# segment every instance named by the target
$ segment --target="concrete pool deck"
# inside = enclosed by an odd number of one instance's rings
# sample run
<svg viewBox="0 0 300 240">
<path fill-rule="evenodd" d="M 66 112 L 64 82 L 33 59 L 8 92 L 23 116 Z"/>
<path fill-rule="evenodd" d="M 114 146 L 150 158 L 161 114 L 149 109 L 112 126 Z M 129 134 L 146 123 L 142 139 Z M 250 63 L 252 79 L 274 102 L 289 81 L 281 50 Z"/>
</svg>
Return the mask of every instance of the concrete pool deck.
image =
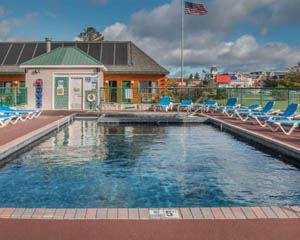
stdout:
<svg viewBox="0 0 300 240">
<path fill-rule="evenodd" d="M 156 218 L 150 218 L 150 209 L 105 208 L 101 209 L 43 209 L 5 208 L 0 208 L 0 239 L 129 239 L 220 239 L 224 240 L 243 239 L 271 239 L 280 240 L 299 239 L 300 233 L 300 207 L 245 207 L 223 208 L 182 208 L 178 209 L 179 218 L 170 219 L 163 216 Z M 45 111 L 39 119 L 35 119 L 0 129 L 0 150 L 16 141 L 22 142 L 25 136 L 29 137 L 33 134 L 46 131 L 65 121 L 73 114 L 79 114 L 83 116 L 96 116 L 100 113 L 94 112 Z M 250 131 L 280 142 L 299 150 L 300 146 L 300 131 L 296 130 L 295 134 L 289 137 L 279 133 L 274 133 L 267 129 L 263 129 L 251 124 L 229 119 L 220 114 L 209 115 L 206 116 L 224 124 L 230 124 L 245 132 Z M 162 112 L 121 111 L 117 114 L 162 114 Z M 179 113 L 171 111 L 170 115 Z M 108 114 L 117 112 L 104 112 Z"/>
</svg>

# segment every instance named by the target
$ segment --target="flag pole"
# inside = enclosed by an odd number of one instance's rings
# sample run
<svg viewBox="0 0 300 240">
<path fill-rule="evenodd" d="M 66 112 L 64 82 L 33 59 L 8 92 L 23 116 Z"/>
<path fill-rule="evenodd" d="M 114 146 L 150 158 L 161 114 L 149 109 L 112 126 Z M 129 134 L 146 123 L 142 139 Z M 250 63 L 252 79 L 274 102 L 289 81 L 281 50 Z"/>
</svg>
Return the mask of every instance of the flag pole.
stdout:
<svg viewBox="0 0 300 240">
<path fill-rule="evenodd" d="M 182 0 L 181 5 L 182 5 L 181 8 L 182 26 L 181 43 L 181 85 L 183 88 L 184 76 L 184 0 Z"/>
</svg>

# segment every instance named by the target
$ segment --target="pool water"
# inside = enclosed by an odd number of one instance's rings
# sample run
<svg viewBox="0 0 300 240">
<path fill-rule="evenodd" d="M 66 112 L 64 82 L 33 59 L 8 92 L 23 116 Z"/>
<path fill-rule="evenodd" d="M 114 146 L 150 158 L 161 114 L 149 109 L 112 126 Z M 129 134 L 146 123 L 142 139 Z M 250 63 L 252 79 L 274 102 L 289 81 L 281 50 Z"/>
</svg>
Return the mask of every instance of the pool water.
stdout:
<svg viewBox="0 0 300 240">
<path fill-rule="evenodd" d="M 128 208 L 173 207 L 194 207 L 267 206 L 300 205 L 300 173 L 298 169 L 254 148 L 246 143 L 239 141 L 230 135 L 208 125 L 162 126 L 139 125 L 125 126 L 112 125 L 108 126 L 102 126 L 92 121 L 77 121 L 68 127 L 10 163 L 0 170 L 0 207 L 38 208 L 42 207 L 55 208 L 108 208 L 124 207 Z"/>
</svg>

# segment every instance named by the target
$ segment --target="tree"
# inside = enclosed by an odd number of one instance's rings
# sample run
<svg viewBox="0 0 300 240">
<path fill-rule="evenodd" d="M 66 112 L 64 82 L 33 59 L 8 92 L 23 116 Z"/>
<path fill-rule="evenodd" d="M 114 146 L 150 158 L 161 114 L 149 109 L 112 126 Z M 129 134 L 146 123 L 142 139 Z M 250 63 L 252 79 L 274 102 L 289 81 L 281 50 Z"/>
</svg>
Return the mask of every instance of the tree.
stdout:
<svg viewBox="0 0 300 240">
<path fill-rule="evenodd" d="M 285 77 L 285 78 L 279 81 L 279 85 L 285 87 L 300 87 L 300 61 L 297 65 L 297 66 L 292 67 L 288 73 Z"/>
<path fill-rule="evenodd" d="M 85 29 L 84 30 L 84 31 L 79 34 L 78 37 L 80 39 L 83 41 L 103 41 L 104 39 L 104 38 L 101 33 L 97 31 L 94 27 L 89 27 Z"/>
<path fill-rule="evenodd" d="M 195 75 L 195 80 L 198 81 L 200 81 L 200 75 L 197 71 Z"/>
</svg>

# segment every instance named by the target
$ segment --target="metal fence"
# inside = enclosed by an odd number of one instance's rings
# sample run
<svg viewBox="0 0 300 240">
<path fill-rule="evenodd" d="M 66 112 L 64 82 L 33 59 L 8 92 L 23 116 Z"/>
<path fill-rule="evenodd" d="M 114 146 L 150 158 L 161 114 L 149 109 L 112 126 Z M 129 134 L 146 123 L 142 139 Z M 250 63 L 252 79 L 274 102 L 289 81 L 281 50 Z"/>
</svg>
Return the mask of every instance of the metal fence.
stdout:
<svg viewBox="0 0 300 240">
<path fill-rule="evenodd" d="M 0 87 L 0 106 L 10 106 L 26 105 L 27 103 L 27 88 L 14 88 L 4 87 Z"/>
<path fill-rule="evenodd" d="M 276 101 L 276 108 L 283 110 L 291 103 L 296 103 L 300 104 L 300 88 L 100 88 L 100 97 L 102 104 L 118 103 L 119 104 L 133 104 L 137 103 L 142 104 L 149 104 L 158 103 L 161 96 L 170 96 L 173 103 L 179 103 L 183 100 L 191 100 L 195 103 L 202 103 L 208 100 L 214 100 L 223 105 L 229 97 L 237 97 L 240 105 L 247 106 L 254 104 L 259 104 L 263 106 L 269 101 Z"/>
</svg>

